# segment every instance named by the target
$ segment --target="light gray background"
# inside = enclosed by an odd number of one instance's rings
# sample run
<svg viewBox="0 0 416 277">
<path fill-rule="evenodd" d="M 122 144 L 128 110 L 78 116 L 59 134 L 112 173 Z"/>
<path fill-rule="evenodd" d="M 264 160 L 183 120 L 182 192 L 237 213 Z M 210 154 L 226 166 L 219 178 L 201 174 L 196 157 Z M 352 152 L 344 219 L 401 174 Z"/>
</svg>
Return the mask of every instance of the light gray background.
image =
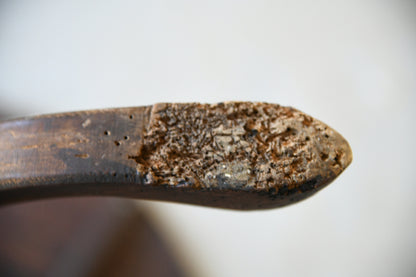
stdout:
<svg viewBox="0 0 416 277">
<path fill-rule="evenodd" d="M 157 102 L 216 102 L 228 100 L 264 101 L 294 106 L 329 124 L 348 139 L 354 152 L 354 162 L 333 184 L 312 198 L 293 206 L 277 210 L 254 212 L 236 212 L 174 204 L 138 202 L 152 213 L 155 223 L 164 233 L 168 242 L 192 276 L 413 276 L 416 272 L 416 182 L 415 178 L 416 30 L 416 4 L 412 1 L 186 1 L 136 1 L 3 1 L 0 5 L 0 107 L 13 109 L 24 115 L 109 107 L 145 105 Z"/>
</svg>

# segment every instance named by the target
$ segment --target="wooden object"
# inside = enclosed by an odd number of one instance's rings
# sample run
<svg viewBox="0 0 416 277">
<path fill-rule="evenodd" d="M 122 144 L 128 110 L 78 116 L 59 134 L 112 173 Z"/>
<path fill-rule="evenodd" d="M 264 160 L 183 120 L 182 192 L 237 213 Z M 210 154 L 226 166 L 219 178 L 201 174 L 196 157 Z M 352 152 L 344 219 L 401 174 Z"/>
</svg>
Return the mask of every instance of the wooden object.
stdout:
<svg viewBox="0 0 416 277">
<path fill-rule="evenodd" d="M 343 137 L 325 124 L 295 109 L 267 103 L 232 102 L 215 104 L 160 104 L 144 107 L 111 109 L 47 115 L 0 122 L 0 204 L 52 197 L 91 195 L 106 195 L 189 203 L 217 207 L 239 209 L 257 209 L 279 207 L 299 201 L 313 194 L 334 180 L 352 161 L 351 149 Z"/>
</svg>

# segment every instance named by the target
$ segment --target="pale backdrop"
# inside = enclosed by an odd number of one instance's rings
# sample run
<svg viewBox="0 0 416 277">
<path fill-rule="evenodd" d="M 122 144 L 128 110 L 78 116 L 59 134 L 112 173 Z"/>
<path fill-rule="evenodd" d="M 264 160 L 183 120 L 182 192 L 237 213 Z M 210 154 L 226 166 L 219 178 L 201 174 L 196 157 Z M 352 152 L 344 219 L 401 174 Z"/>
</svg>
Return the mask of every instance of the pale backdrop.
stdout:
<svg viewBox="0 0 416 277">
<path fill-rule="evenodd" d="M 137 202 L 152 213 L 154 221 L 191 276 L 414 276 L 416 272 L 416 184 L 415 171 L 416 37 L 416 4 L 412 1 L 236 1 L 218 0 L 204 1 L 162 0 L 142 1 L 56 1 L 2 1 L 0 5 L 0 105 L 24 115 L 111 107 L 145 105 L 157 102 L 216 102 L 228 100 L 264 101 L 293 106 L 320 119 L 336 129 L 349 140 L 354 154 L 354 162 L 333 184 L 309 200 L 283 209 L 247 213 L 174 204 Z"/>
</svg>

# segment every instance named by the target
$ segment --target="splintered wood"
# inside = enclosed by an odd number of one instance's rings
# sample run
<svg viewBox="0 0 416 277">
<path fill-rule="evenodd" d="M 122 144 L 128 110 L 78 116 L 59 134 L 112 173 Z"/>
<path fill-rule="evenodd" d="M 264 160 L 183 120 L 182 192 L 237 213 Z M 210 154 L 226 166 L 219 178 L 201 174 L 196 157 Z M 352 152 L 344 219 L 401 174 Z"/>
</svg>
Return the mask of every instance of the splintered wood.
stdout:
<svg viewBox="0 0 416 277">
<path fill-rule="evenodd" d="M 145 184 L 154 185 L 163 185 L 208 190 L 214 189 L 229 190 L 262 191 L 272 196 L 286 196 L 315 191 L 328 184 L 344 170 L 352 162 L 352 152 L 346 140 L 338 133 L 323 123 L 291 107 L 284 107 L 274 104 L 242 102 L 229 102 L 216 104 L 157 104 L 152 107 L 150 118 L 138 155 L 134 157 L 137 162 L 137 169 Z"/>
</svg>

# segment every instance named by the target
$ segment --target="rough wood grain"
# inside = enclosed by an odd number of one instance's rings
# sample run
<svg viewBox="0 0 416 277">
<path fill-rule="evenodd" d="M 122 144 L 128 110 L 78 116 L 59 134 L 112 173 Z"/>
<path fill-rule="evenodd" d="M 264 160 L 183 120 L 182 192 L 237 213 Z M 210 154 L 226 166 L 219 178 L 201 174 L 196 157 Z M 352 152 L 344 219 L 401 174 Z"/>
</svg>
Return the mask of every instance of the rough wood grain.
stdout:
<svg viewBox="0 0 416 277">
<path fill-rule="evenodd" d="M 49 197 L 84 195 L 108 195 L 181 202 L 218 207 L 240 209 L 257 209 L 283 206 L 306 198 L 333 181 L 352 161 L 352 153 L 347 141 L 335 131 L 323 123 L 295 109 L 267 103 L 231 102 L 215 104 L 158 104 L 146 107 L 111 109 L 39 116 L 0 123 L 0 204 Z"/>
</svg>

